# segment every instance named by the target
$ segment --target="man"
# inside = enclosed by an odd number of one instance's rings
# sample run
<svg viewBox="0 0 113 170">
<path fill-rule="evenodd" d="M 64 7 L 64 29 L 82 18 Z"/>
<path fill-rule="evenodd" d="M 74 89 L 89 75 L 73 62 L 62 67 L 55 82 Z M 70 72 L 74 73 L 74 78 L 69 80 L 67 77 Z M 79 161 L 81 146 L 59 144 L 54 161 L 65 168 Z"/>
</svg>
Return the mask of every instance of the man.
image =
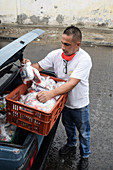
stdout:
<svg viewBox="0 0 113 170">
<path fill-rule="evenodd" d="M 40 71 L 44 69 L 49 69 L 47 68 L 53 67 L 56 75 L 57 77 L 62 79 L 67 80 L 67 82 L 59 87 L 53 90 L 49 91 L 42 91 L 38 92 L 37 97 L 38 101 L 45 102 L 58 95 L 60 95 L 68 92 L 68 98 L 65 106 L 62 112 L 62 121 L 66 131 L 67 137 L 67 143 L 59 150 L 59 154 L 61 155 L 65 155 L 75 150 L 76 150 L 77 144 L 76 127 L 79 133 L 79 137 L 81 161 L 81 169 L 87 168 L 88 166 L 88 159 L 90 152 L 90 133 L 89 110 L 89 85 L 88 81 L 90 72 L 92 65 L 91 59 L 87 52 L 80 48 L 82 37 L 82 35 L 80 29 L 72 25 L 72 26 L 67 27 L 64 31 L 62 35 L 61 44 L 62 42 L 62 49 L 58 49 L 51 52 L 42 60 L 37 63 L 31 65 L 36 68 Z M 29 60 L 24 59 L 24 63 L 25 63 Z"/>
</svg>

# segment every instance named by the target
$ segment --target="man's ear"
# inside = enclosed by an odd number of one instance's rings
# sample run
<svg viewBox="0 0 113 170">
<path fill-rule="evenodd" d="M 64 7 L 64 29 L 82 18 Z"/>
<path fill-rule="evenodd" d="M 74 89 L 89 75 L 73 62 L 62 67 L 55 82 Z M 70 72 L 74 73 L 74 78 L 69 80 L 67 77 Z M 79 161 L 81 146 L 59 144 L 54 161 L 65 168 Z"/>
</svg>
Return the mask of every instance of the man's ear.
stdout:
<svg viewBox="0 0 113 170">
<path fill-rule="evenodd" d="M 78 52 L 81 45 L 81 42 L 78 41 L 76 44 L 76 48 Z"/>
<path fill-rule="evenodd" d="M 79 47 L 81 46 L 81 42 L 78 41 L 77 44 L 78 48 Z"/>
</svg>

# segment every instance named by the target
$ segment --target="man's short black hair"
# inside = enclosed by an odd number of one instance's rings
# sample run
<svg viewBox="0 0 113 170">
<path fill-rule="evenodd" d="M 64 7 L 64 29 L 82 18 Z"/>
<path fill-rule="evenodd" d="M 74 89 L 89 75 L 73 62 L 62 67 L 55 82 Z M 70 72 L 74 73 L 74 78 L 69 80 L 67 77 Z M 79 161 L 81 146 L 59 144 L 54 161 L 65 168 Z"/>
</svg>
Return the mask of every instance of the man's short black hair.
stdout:
<svg viewBox="0 0 113 170">
<path fill-rule="evenodd" d="M 68 27 L 64 30 L 63 34 L 65 34 L 69 36 L 69 35 L 73 35 L 73 41 L 77 41 L 77 40 L 81 41 L 82 39 L 82 34 L 79 28 L 72 25 Z"/>
</svg>

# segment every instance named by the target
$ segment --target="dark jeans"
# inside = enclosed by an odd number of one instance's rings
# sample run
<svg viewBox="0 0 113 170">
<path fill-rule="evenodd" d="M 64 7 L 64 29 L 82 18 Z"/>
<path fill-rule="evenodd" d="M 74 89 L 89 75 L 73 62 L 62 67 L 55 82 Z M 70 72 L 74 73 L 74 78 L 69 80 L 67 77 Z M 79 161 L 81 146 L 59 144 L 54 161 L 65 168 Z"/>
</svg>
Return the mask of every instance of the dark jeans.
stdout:
<svg viewBox="0 0 113 170">
<path fill-rule="evenodd" d="M 76 127 L 79 133 L 80 151 L 81 156 L 84 157 L 89 157 L 90 151 L 90 130 L 89 113 L 89 105 L 82 108 L 78 109 L 72 109 L 68 108 L 65 106 L 62 112 L 62 120 L 63 124 L 65 127 L 65 128 L 67 135 L 68 139 L 67 137 L 67 145 L 69 146 L 73 146 L 77 145 L 77 140 L 76 131 Z"/>
</svg>

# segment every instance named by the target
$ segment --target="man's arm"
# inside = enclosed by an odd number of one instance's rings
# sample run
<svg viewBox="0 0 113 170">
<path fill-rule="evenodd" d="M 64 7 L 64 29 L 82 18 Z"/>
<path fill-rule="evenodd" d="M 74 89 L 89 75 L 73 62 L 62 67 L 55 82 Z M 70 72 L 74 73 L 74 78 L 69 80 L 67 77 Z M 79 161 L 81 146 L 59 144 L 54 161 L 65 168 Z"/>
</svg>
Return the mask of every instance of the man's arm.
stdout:
<svg viewBox="0 0 113 170">
<path fill-rule="evenodd" d="M 33 63 L 35 64 L 30 65 L 35 68 L 39 71 L 42 71 L 44 69 L 41 67 L 40 66 L 38 63 Z"/>
<path fill-rule="evenodd" d="M 57 88 L 49 91 L 42 91 L 38 92 L 37 97 L 38 100 L 44 103 L 52 98 L 56 96 L 61 95 L 70 91 L 80 82 L 80 80 L 75 78 L 70 78 L 69 81 Z"/>
</svg>

